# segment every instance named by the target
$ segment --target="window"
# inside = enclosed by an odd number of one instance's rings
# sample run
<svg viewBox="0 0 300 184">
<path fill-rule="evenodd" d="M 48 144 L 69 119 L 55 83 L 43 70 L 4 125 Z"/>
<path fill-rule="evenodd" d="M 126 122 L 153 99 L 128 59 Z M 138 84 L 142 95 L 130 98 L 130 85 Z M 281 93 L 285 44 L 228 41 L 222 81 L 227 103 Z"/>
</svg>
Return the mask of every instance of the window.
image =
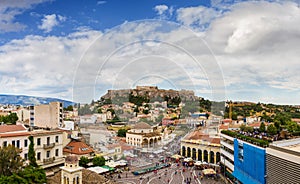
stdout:
<svg viewBox="0 0 300 184">
<path fill-rule="evenodd" d="M 50 137 L 47 137 L 47 145 L 51 144 L 50 143 Z"/>
<path fill-rule="evenodd" d="M 37 160 L 41 160 L 41 152 L 38 152 L 37 155 Z"/>
<path fill-rule="evenodd" d="M 26 138 L 24 141 L 24 147 L 27 147 L 28 145 L 28 140 Z"/>
<path fill-rule="evenodd" d="M 41 145 L 41 138 L 37 138 L 37 145 Z"/>
<path fill-rule="evenodd" d="M 12 146 L 15 146 L 15 141 L 13 139 L 12 144 Z"/>
<path fill-rule="evenodd" d="M 243 160 L 243 143 L 240 143 L 239 141 L 238 146 L 239 146 L 238 151 L 238 157 L 242 162 Z"/>
<path fill-rule="evenodd" d="M 3 147 L 7 147 L 7 141 L 4 141 L 3 143 Z"/>
<path fill-rule="evenodd" d="M 58 143 L 59 141 L 59 136 L 56 136 L 55 138 L 55 142 Z"/>
<path fill-rule="evenodd" d="M 20 148 L 20 140 L 16 140 L 18 141 L 15 143 L 17 143 L 16 146 L 18 148 Z"/>
<path fill-rule="evenodd" d="M 59 156 L 59 149 L 56 149 L 55 152 L 55 156 Z"/>
<path fill-rule="evenodd" d="M 24 155 L 24 159 L 27 160 L 28 160 L 28 154 L 26 152 Z"/>
<path fill-rule="evenodd" d="M 50 151 L 47 151 L 46 156 L 48 159 L 50 156 Z"/>
</svg>

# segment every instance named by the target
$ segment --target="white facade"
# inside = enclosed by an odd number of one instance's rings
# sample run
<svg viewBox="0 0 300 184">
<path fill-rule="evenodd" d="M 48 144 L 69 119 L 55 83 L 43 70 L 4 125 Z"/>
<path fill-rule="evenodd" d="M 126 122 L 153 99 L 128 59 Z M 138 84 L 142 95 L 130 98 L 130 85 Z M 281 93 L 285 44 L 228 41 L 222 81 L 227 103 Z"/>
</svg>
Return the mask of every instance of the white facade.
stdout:
<svg viewBox="0 0 300 184">
<path fill-rule="evenodd" d="M 221 147 L 220 151 L 221 153 L 221 157 L 220 162 L 227 168 L 232 172 L 234 171 L 234 138 L 224 134 L 221 134 L 221 142 L 220 140 Z"/>
<path fill-rule="evenodd" d="M 86 115 L 84 116 L 80 116 L 80 124 L 95 124 L 97 121 L 97 116 L 95 115 Z"/>
<path fill-rule="evenodd" d="M 29 134 L 27 133 L 20 133 L 19 135 L 17 134 L 13 135 L 13 134 L 0 135 L 0 145 L 3 146 L 13 145 L 18 148 L 22 149 L 20 156 L 26 160 L 28 159 L 28 150 L 30 142 L 28 139 Z"/>
<path fill-rule="evenodd" d="M 42 131 L 40 132 L 36 132 L 33 134 L 35 147 L 36 158 L 38 165 L 40 165 L 44 168 L 50 167 L 53 166 L 60 164 L 64 162 L 63 153 L 63 132 L 59 131 Z"/>
</svg>

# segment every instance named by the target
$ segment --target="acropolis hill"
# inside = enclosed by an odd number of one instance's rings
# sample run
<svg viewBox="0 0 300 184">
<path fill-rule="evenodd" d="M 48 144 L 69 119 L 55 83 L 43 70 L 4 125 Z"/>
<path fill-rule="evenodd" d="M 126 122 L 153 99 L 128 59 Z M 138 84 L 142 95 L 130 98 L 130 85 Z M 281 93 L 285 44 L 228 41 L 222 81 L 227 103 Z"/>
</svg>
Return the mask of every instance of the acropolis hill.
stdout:
<svg viewBox="0 0 300 184">
<path fill-rule="evenodd" d="M 157 99 L 162 98 L 162 99 L 167 96 L 171 98 L 178 97 L 179 97 L 183 100 L 195 100 L 199 98 L 193 94 L 195 93 L 191 90 L 181 90 L 179 91 L 171 89 L 167 90 L 163 89 L 158 89 L 158 87 L 156 86 L 137 86 L 136 89 L 124 89 L 108 90 L 108 91 L 105 95 L 100 98 L 103 99 L 110 99 L 118 97 L 128 97 L 130 94 L 134 96 L 144 96 L 150 99 Z"/>
</svg>

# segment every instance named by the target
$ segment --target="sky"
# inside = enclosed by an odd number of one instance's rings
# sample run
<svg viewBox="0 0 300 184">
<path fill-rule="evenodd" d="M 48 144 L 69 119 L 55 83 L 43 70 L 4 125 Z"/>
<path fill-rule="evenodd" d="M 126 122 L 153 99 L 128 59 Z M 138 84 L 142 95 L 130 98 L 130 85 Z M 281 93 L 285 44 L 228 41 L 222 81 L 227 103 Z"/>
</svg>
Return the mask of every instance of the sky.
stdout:
<svg viewBox="0 0 300 184">
<path fill-rule="evenodd" d="M 27 95 L 60 98 L 77 102 L 89 102 L 93 99 L 97 100 L 109 89 L 120 89 L 133 88 L 138 85 L 156 85 L 160 88 L 181 90 L 185 89 L 194 90 L 196 95 L 213 100 L 247 101 L 282 104 L 300 104 L 300 61 L 300 0 L 270 0 L 266 1 L 228 0 L 192 0 L 188 1 L 176 0 L 169 1 L 157 0 L 104 1 L 82 0 L 71 1 L 45 0 L 0 0 L 0 94 L 6 94 Z"/>
</svg>

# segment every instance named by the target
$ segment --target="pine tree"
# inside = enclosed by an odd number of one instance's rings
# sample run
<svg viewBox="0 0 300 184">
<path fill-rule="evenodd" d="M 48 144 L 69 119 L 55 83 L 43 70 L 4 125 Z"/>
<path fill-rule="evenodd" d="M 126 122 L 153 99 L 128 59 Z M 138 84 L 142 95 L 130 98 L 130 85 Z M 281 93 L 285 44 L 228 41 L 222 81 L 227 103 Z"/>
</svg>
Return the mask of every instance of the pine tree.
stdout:
<svg viewBox="0 0 300 184">
<path fill-rule="evenodd" d="M 28 154 L 29 164 L 34 167 L 37 167 L 38 166 L 36 160 L 34 148 L 34 141 L 33 136 L 29 136 L 30 143 L 29 148 Z"/>
</svg>

